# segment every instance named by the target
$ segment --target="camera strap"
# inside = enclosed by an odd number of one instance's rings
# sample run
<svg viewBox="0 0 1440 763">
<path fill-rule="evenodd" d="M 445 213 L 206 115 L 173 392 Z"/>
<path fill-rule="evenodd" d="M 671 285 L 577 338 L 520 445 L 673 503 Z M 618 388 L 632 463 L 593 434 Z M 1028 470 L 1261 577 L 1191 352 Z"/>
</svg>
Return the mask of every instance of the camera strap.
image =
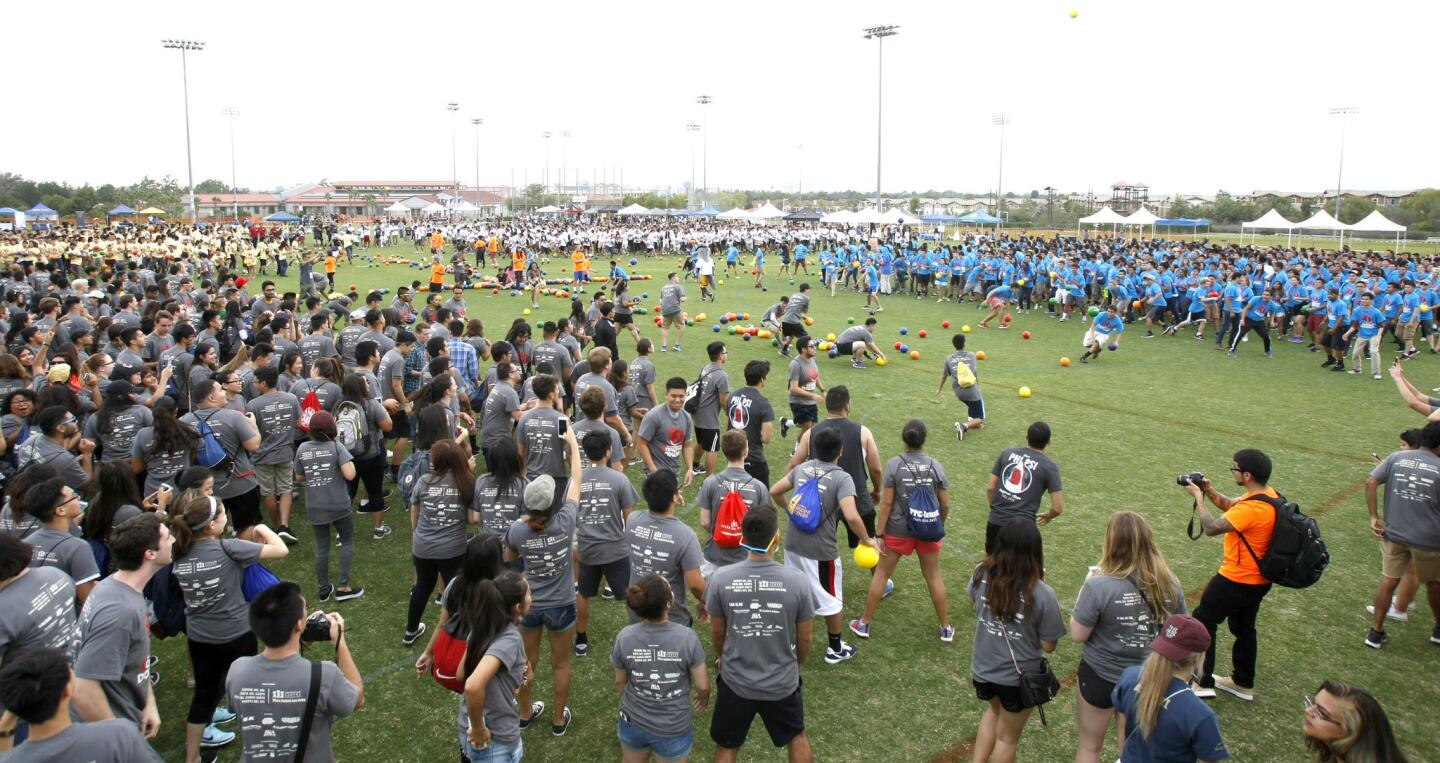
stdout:
<svg viewBox="0 0 1440 763">
<path fill-rule="evenodd" d="M 311 668 L 308 693 L 306 697 L 306 703 L 299 732 L 299 740 L 292 759 L 293 763 L 303 763 L 305 758 L 309 735 L 312 728 L 320 691 L 322 666 L 320 662 L 311 662 Z"/>
<path fill-rule="evenodd" d="M 1198 500 L 1192 502 L 1192 513 L 1187 530 L 1187 534 L 1191 540 L 1198 540 L 1203 534 L 1203 527 L 1201 532 L 1197 533 L 1195 530 L 1195 525 L 1198 513 Z"/>
</svg>

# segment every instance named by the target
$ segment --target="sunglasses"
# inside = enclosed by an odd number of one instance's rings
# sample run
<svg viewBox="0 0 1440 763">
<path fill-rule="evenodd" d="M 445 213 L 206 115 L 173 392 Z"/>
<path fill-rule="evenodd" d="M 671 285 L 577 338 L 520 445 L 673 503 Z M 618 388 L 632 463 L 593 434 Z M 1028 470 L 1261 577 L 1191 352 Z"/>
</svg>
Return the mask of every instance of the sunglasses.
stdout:
<svg viewBox="0 0 1440 763">
<path fill-rule="evenodd" d="M 1306 711 L 1313 711 L 1321 720 L 1332 723 L 1338 723 L 1324 708 L 1317 703 L 1314 695 L 1304 695 L 1303 700 Z"/>
</svg>

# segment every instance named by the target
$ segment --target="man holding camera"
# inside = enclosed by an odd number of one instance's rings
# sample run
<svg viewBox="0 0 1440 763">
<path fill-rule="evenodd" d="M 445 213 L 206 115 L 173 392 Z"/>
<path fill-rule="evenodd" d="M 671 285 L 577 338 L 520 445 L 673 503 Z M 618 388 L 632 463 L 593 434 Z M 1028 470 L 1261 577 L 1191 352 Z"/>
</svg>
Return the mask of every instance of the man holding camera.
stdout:
<svg viewBox="0 0 1440 763">
<path fill-rule="evenodd" d="M 282 581 L 256 596 L 249 609 L 250 628 L 266 646 L 260 655 L 240 658 L 232 664 L 225 684 L 231 707 L 240 717 L 244 759 L 285 759 L 299 761 L 334 761 L 330 738 L 333 719 L 349 715 L 364 706 L 363 680 L 351 655 L 344 634 L 344 619 L 334 613 L 305 616 L 305 602 L 297 584 Z M 300 655 L 301 645 L 328 642 L 334 644 L 336 661 L 313 662 Z"/>
<path fill-rule="evenodd" d="M 1213 698 L 1217 687 L 1247 702 L 1254 699 L 1254 682 L 1258 643 L 1256 624 L 1260 603 L 1273 584 L 1260 573 L 1258 559 L 1263 559 L 1270 546 L 1275 526 L 1276 509 L 1259 497 L 1279 500 L 1279 494 L 1267 485 L 1273 467 L 1268 456 L 1259 450 L 1245 449 L 1234 453 L 1231 470 L 1235 481 L 1245 492 L 1239 497 L 1228 497 L 1217 492 L 1211 482 L 1198 472 L 1180 476 L 1177 480 L 1193 497 L 1204 534 L 1208 536 L 1225 535 L 1223 559 L 1218 572 L 1208 583 L 1193 616 L 1205 625 L 1212 637 L 1195 693 L 1202 698 Z M 1232 648 L 1232 677 L 1213 675 L 1215 660 L 1215 635 L 1219 624 L 1227 620 L 1235 641 Z M 1207 499 L 1224 513 L 1218 518 L 1212 516 L 1206 505 Z"/>
</svg>

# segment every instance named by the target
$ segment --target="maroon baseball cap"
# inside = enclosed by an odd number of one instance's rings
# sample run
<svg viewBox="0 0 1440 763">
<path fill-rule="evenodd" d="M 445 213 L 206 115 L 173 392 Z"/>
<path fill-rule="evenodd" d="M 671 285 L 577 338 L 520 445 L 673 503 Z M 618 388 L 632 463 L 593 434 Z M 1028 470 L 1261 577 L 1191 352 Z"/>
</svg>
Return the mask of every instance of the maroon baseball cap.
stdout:
<svg viewBox="0 0 1440 763">
<path fill-rule="evenodd" d="M 336 434 L 337 430 L 336 424 L 332 415 L 324 410 L 313 412 L 309 422 L 309 430 L 315 432 L 323 433 L 333 438 Z"/>
<path fill-rule="evenodd" d="M 1184 662 L 1193 654 L 1207 651 L 1211 644 L 1211 637 L 1204 625 L 1195 618 L 1182 614 L 1175 614 L 1167 618 L 1162 625 L 1158 634 L 1151 644 L 1151 649 L 1175 662 Z"/>
</svg>

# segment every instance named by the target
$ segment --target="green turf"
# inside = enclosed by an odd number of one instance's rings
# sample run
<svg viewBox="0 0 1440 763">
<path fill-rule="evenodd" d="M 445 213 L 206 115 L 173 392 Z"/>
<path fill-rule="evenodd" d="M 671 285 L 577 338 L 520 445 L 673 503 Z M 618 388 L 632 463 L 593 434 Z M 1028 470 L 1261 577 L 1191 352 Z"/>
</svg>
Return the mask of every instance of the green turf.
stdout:
<svg viewBox="0 0 1440 763">
<path fill-rule="evenodd" d="M 900 424 L 915 416 L 931 425 L 930 452 L 942 461 L 953 482 L 944 571 L 957 640 L 939 643 L 933 613 L 914 560 L 900 564 L 894 597 L 884 602 L 855 660 L 833 668 L 822 663 L 822 627 L 816 627 L 816 651 L 804 671 L 807 721 L 819 760 L 907 761 L 933 759 L 974 734 L 983 708 L 969 684 L 969 650 L 975 622 L 964 586 L 983 544 L 985 480 L 999 449 L 1019 443 L 1029 422 L 1044 418 L 1055 428 L 1050 454 L 1062 467 L 1066 514 L 1045 529 L 1048 576 L 1068 614 L 1088 566 L 1098 559 L 1108 513 L 1125 508 L 1143 513 L 1188 593 L 1196 594 L 1217 567 L 1222 547 L 1218 539 L 1187 540 L 1189 502 L 1174 475 L 1200 469 L 1225 483 L 1230 454 L 1242 447 L 1262 447 L 1275 461 L 1274 486 L 1319 518 L 1335 561 L 1320 584 L 1307 591 L 1274 590 L 1262 607 L 1258 699 L 1250 705 L 1224 695 L 1212 702 L 1235 760 L 1304 760 L 1301 697 L 1329 678 L 1367 686 L 1381 699 L 1411 760 L 1440 760 L 1440 739 L 1432 730 L 1440 693 L 1424 603 L 1410 624 L 1391 624 L 1392 643 L 1382 653 L 1363 647 L 1367 603 L 1378 578 L 1379 550 L 1366 525 L 1362 486 L 1372 451 L 1389 452 L 1401 430 L 1421 422 L 1400 405 L 1391 381 L 1322 372 L 1319 357 L 1287 342 L 1267 361 L 1257 340 L 1245 343 L 1234 361 L 1189 337 L 1142 340 L 1137 325 L 1127 330 L 1121 349 L 1088 366 L 1059 367 L 1062 354 L 1078 360 L 1084 323 L 1058 323 L 1038 314 L 1017 317 L 1013 330 L 973 331 L 970 348 L 987 351 L 979 372 L 991 423 L 959 444 L 950 433 L 958 409 L 950 392 L 933 395 L 950 338 L 940 321 L 977 324 L 975 307 L 890 297 L 878 329 L 887 349 L 904 325 L 923 357 L 859 371 L 842 360 L 822 361 L 822 384 L 851 387 L 854 418 L 873 428 L 885 459 L 898 453 Z M 392 507 L 395 536 L 376 543 L 362 521 L 353 582 L 368 589 L 364 600 L 331 606 L 345 615 L 354 652 L 366 680 L 367 707 L 334 728 L 335 750 L 342 761 L 453 761 L 457 744 L 456 697 L 412 669 L 419 648 L 400 645 L 411 568 L 408 518 Z M 595 606 L 590 657 L 574 660 L 573 724 L 566 738 L 553 739 L 543 725 L 525 732 L 527 758 L 542 761 L 617 760 L 617 696 L 607 658 L 613 635 L 625 622 L 618 602 Z M 183 639 L 158 643 L 162 731 L 156 747 L 177 760 L 189 692 L 182 685 Z M 1072 688 L 1049 708 L 1049 728 L 1032 719 L 1019 746 L 1021 761 L 1070 761 L 1076 745 Z M 767 294 L 731 277 L 716 304 L 698 305 L 698 289 L 690 282 L 690 312 L 748 311 L 754 317 L 793 286 L 772 276 Z M 818 293 L 812 305 L 815 335 L 842 331 L 848 316 L 864 318 L 859 296 L 843 292 L 834 298 Z M 706 343 L 718 337 L 706 324 L 687 331 L 683 355 L 655 355 L 660 377 L 696 375 Z M 485 292 L 467 299 L 495 341 L 529 301 Z M 398 266 L 368 268 L 341 265 L 339 284 L 394 288 L 424 276 L 420 270 Z M 275 570 L 313 592 L 313 539 L 299 511 L 292 521 L 302 541 Z M 768 343 L 727 337 L 732 387 L 743 383 L 741 369 L 752 357 L 781 361 Z M 858 616 L 865 577 L 847 560 L 846 617 Z M 757 722 L 742 758 L 782 761 Z M 1052 658 L 1056 673 L 1068 679 L 1078 665 L 1078 648 L 1066 639 Z M 655 296 L 672 257 L 630 268 L 658 279 L 635 289 Z M 709 760 L 708 712 L 697 719 L 695 760 Z M 782 361 L 776 363 L 769 394 L 779 413 L 785 410 Z M 790 442 L 777 438 L 767 451 L 773 474 L 780 474 Z M 547 297 L 536 317 L 557 318 L 565 312 L 566 300 Z M 542 656 L 535 696 L 549 700 L 550 669 Z M 1412 376 L 1424 387 L 1433 360 L 1428 355 L 1412 364 Z M 1229 636 L 1222 631 L 1218 672 L 1228 672 Z M 1029 400 L 1016 396 L 1021 384 L 1035 391 Z M 397 256 L 411 256 L 409 244 L 390 249 Z M 687 506 L 681 514 L 694 524 L 696 510 Z M 425 617 L 433 625 L 438 609 L 431 605 Z M 642 317 L 644 335 L 658 334 Z M 1104 761 L 1117 755 L 1112 738 Z"/>
</svg>

